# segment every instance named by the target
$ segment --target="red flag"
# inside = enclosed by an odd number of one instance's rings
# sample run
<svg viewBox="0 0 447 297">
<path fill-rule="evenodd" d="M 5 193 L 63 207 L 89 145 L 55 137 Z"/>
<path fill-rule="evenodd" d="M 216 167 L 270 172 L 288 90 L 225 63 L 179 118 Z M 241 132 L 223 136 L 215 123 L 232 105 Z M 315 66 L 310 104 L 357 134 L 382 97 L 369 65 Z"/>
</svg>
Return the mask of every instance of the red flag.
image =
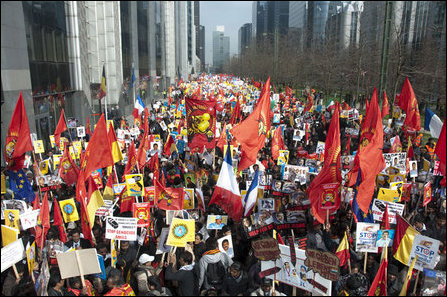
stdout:
<svg viewBox="0 0 447 297">
<path fill-rule="evenodd" d="M 238 122 L 241 115 L 241 107 L 239 101 L 239 99 L 236 99 L 236 104 L 234 108 L 229 122 L 231 125 L 235 125 Z"/>
<path fill-rule="evenodd" d="M 164 155 L 168 157 L 171 156 L 172 152 L 176 151 L 177 150 L 175 142 L 172 136 L 170 135 L 169 135 L 166 142 L 164 146 L 163 153 Z"/>
<path fill-rule="evenodd" d="M 407 158 L 411 160 L 414 156 L 414 152 L 412 144 L 410 139 L 408 139 L 407 157 Z"/>
<path fill-rule="evenodd" d="M 60 176 L 68 186 L 70 186 L 74 184 L 77 180 L 79 173 L 79 169 L 75 162 L 72 160 L 67 143 L 65 143 L 65 147 L 63 155 L 61 161 L 60 159 L 60 163 L 59 170 Z"/>
<path fill-rule="evenodd" d="M 361 168 L 361 181 L 358 188 L 357 200 L 360 208 L 364 213 L 368 213 L 370 203 L 374 193 L 376 176 L 382 171 L 386 164 L 385 163 L 382 150 L 383 150 L 383 130 L 381 113 L 379 107 L 376 89 L 374 90 L 369 108 L 362 125 L 359 148 L 354 161 L 354 166 L 350 173 L 350 181 L 349 186 L 353 186 L 357 181 L 357 177 Z"/>
<path fill-rule="evenodd" d="M 388 230 L 390 229 L 389 219 L 388 208 L 388 204 L 386 204 L 386 206 L 383 216 L 381 224 L 381 229 Z"/>
<path fill-rule="evenodd" d="M 365 114 L 368 114 L 368 110 L 369 110 L 370 103 L 366 97 L 366 103 Z"/>
<path fill-rule="evenodd" d="M 421 123 L 419 110 L 417 100 L 414 93 L 413 89 L 407 77 L 406 78 L 400 94 L 399 105 L 406 113 L 406 116 L 403 127 L 407 127 L 411 130 L 419 131 L 421 128 Z"/>
<path fill-rule="evenodd" d="M 155 200 L 158 208 L 165 210 L 183 210 L 184 188 L 166 188 L 159 183 L 158 180 L 154 180 L 155 188 Z"/>
<path fill-rule="evenodd" d="M 138 166 L 140 170 L 146 165 L 147 152 L 150 148 L 150 137 L 148 137 L 148 130 L 145 130 L 142 141 L 141 142 L 137 153 L 136 160 L 138 162 Z"/>
<path fill-rule="evenodd" d="M 93 240 L 92 231 L 91 233 L 92 228 L 89 222 L 89 217 L 86 204 L 85 201 L 85 199 L 82 199 L 81 204 L 81 222 L 82 232 L 84 236 L 84 239 L 86 239 L 90 241 L 93 247 Z M 84 187 L 85 189 L 85 184 Z"/>
<path fill-rule="evenodd" d="M 44 197 L 42 201 L 42 205 L 41 206 L 39 215 L 42 227 L 44 227 L 48 230 L 51 227 L 50 222 L 50 213 L 48 199 L 48 191 L 46 191 Z"/>
<path fill-rule="evenodd" d="M 154 173 L 154 179 L 156 178 L 159 173 L 159 161 L 158 152 L 156 152 L 150 159 L 147 163 L 148 166 L 150 171 Z"/>
<path fill-rule="evenodd" d="M 224 145 L 228 144 L 227 143 L 227 130 L 225 126 L 225 124 L 222 129 L 221 135 L 220 136 L 217 142 L 216 146 L 220 148 L 223 153 L 224 150 Z"/>
<path fill-rule="evenodd" d="M 387 271 L 388 259 L 384 258 L 381 263 L 376 275 L 372 283 L 367 295 L 370 296 L 387 296 Z"/>
<path fill-rule="evenodd" d="M 313 99 L 311 95 L 309 94 L 307 97 L 307 102 L 303 112 L 304 115 L 307 111 L 310 111 L 313 106 Z"/>
<path fill-rule="evenodd" d="M 23 168 L 23 164 L 25 159 L 25 153 L 29 151 L 33 151 L 33 147 L 30 136 L 30 132 L 26 112 L 22 95 L 21 91 L 18 100 L 11 119 L 5 143 L 6 143 L 4 154 L 8 169 L 13 170 L 18 170 Z"/>
<path fill-rule="evenodd" d="M 125 180 L 125 175 L 130 174 L 132 170 L 136 164 L 137 160 L 135 145 L 133 141 L 132 140 L 128 153 L 128 159 L 124 172 L 122 179 L 123 179 L 123 183 Z"/>
<path fill-rule="evenodd" d="M 320 223 L 325 223 L 326 215 L 329 210 L 332 212 L 338 209 L 341 203 L 339 193 L 339 187 L 342 179 L 340 171 L 341 165 L 341 145 L 340 141 L 339 110 L 339 104 L 337 103 L 330 125 L 325 144 L 325 150 L 323 167 L 319 174 L 314 178 L 307 191 L 312 208 L 312 212 L 315 217 Z"/>
<path fill-rule="evenodd" d="M 60 238 L 61 241 L 65 243 L 67 240 L 67 235 L 64 227 L 64 223 L 62 217 L 59 205 L 55 197 L 53 202 L 54 208 L 54 220 L 53 224 L 58 227 Z"/>
<path fill-rule="evenodd" d="M 60 144 L 60 137 L 62 133 L 63 132 L 67 130 L 67 126 L 65 120 L 64 114 L 64 110 L 62 107 L 60 117 L 56 128 L 54 134 L 55 143 L 58 148 Z"/>
<path fill-rule="evenodd" d="M 351 108 L 347 102 L 343 102 L 342 106 L 342 110 L 350 110 Z"/>
<path fill-rule="evenodd" d="M 279 156 L 279 150 L 284 150 L 284 142 L 282 136 L 282 128 L 280 125 L 274 132 L 272 138 L 271 149 L 271 153 L 274 160 L 276 160 Z"/>
<path fill-rule="evenodd" d="M 440 170 L 442 175 L 446 177 L 446 120 L 444 120 L 444 122 L 435 150 L 435 154 L 439 157 L 440 163 Z"/>
<path fill-rule="evenodd" d="M 350 153 L 351 139 L 351 135 L 349 135 L 347 136 L 348 140 L 347 138 L 346 149 L 346 154 L 349 155 Z"/>
<path fill-rule="evenodd" d="M 41 209 L 40 208 L 40 203 L 39 192 L 37 192 L 35 198 L 33 202 L 33 210 Z"/>
<path fill-rule="evenodd" d="M 91 136 L 92 136 L 92 133 L 90 127 L 89 117 L 87 117 L 87 122 L 85 131 L 87 132 L 85 133 Z"/>
<path fill-rule="evenodd" d="M 266 135 L 269 130 L 271 125 L 270 120 L 271 107 L 270 96 L 270 76 L 265 84 L 260 96 L 260 98 L 253 112 L 242 122 L 232 129 L 232 134 L 241 145 L 241 151 L 245 153 L 246 158 L 239 163 L 238 170 L 240 172 L 256 162 L 258 151 L 264 146 Z"/>
<path fill-rule="evenodd" d="M 135 202 L 135 197 L 133 196 L 128 196 L 127 193 L 127 186 L 125 186 L 121 192 L 119 196 L 120 208 L 120 213 L 126 212 L 128 211 L 132 211 L 132 207 L 134 202 Z"/>
<path fill-rule="evenodd" d="M 85 202 L 87 196 L 87 192 L 85 184 L 85 175 L 84 171 L 81 170 L 78 176 L 78 178 L 76 186 L 76 200 L 81 203 L 85 203 Z"/>
<path fill-rule="evenodd" d="M 102 168 L 110 166 L 114 164 L 108 138 L 107 127 L 104 119 L 104 115 L 102 114 L 97 124 L 93 134 L 85 151 L 81 164 L 82 164 L 81 169 L 85 171 L 85 178 L 88 178 L 93 171 Z"/>
<path fill-rule="evenodd" d="M 402 152 L 402 143 L 401 143 L 399 135 L 396 135 L 393 142 L 389 153 L 395 153 Z"/>
<path fill-rule="evenodd" d="M 382 109 L 381 113 L 382 119 L 387 115 L 389 114 L 389 105 L 387 97 L 385 90 L 383 92 L 383 98 Z"/>
<path fill-rule="evenodd" d="M 216 115 L 216 100 L 203 100 L 190 98 L 186 98 L 185 105 L 186 103 L 186 116 L 188 135 L 188 147 L 192 150 L 195 148 L 203 148 L 204 145 L 208 149 L 213 149 L 215 146 Z"/>
</svg>

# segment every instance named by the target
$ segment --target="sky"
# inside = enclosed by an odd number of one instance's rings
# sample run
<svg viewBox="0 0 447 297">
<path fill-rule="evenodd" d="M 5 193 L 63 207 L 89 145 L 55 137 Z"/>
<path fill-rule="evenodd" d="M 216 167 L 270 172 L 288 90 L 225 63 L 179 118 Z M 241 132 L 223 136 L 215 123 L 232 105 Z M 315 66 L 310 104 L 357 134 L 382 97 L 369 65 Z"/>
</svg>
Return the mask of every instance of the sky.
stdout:
<svg viewBox="0 0 447 297">
<path fill-rule="evenodd" d="M 246 23 L 252 23 L 252 1 L 200 1 L 200 24 L 205 27 L 205 63 L 212 64 L 212 32 L 216 30 L 216 26 L 224 26 L 224 35 L 230 37 L 230 57 L 238 53 L 238 31 L 240 27 Z"/>
</svg>

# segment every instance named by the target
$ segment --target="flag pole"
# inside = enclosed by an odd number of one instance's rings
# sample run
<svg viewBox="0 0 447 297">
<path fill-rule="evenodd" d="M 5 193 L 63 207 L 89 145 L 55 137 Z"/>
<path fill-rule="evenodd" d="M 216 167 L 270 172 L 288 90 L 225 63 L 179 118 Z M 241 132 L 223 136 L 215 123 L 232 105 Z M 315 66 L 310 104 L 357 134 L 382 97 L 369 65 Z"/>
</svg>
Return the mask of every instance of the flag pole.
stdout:
<svg viewBox="0 0 447 297">
<path fill-rule="evenodd" d="M 420 271 L 418 270 L 416 277 L 415 283 L 413 291 L 413 294 L 416 294 L 417 286 L 419 278 Z"/>
</svg>

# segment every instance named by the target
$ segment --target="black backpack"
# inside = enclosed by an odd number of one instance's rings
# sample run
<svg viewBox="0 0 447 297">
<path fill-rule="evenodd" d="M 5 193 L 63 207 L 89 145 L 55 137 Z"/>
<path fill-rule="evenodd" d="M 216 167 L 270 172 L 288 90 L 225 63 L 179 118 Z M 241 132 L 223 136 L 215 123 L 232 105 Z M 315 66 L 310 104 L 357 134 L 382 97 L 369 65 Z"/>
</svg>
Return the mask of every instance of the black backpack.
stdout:
<svg viewBox="0 0 447 297">
<path fill-rule="evenodd" d="M 224 266 L 221 261 L 219 261 L 215 263 L 208 263 L 207 269 L 206 272 L 207 281 L 210 286 L 218 286 L 222 284 L 224 279 L 226 275 L 226 270 Z"/>
</svg>

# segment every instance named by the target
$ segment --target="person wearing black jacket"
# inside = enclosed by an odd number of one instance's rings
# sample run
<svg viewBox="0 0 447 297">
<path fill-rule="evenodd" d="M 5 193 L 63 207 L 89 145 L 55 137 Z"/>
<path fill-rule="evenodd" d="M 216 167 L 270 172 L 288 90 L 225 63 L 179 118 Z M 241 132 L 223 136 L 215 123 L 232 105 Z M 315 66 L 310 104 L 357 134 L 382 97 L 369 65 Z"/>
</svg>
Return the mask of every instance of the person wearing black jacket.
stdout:
<svg viewBox="0 0 447 297">
<path fill-rule="evenodd" d="M 78 229 L 74 229 L 71 233 L 70 235 L 72 238 L 72 240 L 67 241 L 65 244 L 66 247 L 71 248 L 79 248 L 85 249 L 92 248 L 92 246 L 89 240 L 82 238 L 80 238 L 80 232 Z"/>
<path fill-rule="evenodd" d="M 192 260 L 192 255 L 189 251 L 184 251 L 179 258 L 179 264 L 180 266 L 179 270 L 175 270 L 176 262 L 176 258 L 175 254 L 171 255 L 169 264 L 164 264 L 166 265 L 165 276 L 165 280 L 179 281 L 178 290 L 178 296 L 194 296 L 199 295 L 198 287 L 196 283 L 198 279 L 198 269 L 195 264 Z"/>
<path fill-rule="evenodd" d="M 223 294 L 226 294 L 230 296 L 239 296 L 246 295 L 250 292 L 249 287 L 249 281 L 248 276 L 246 272 L 242 270 L 241 264 L 235 261 L 230 267 L 230 274 L 225 278 L 223 283 L 222 290 Z"/>
</svg>

